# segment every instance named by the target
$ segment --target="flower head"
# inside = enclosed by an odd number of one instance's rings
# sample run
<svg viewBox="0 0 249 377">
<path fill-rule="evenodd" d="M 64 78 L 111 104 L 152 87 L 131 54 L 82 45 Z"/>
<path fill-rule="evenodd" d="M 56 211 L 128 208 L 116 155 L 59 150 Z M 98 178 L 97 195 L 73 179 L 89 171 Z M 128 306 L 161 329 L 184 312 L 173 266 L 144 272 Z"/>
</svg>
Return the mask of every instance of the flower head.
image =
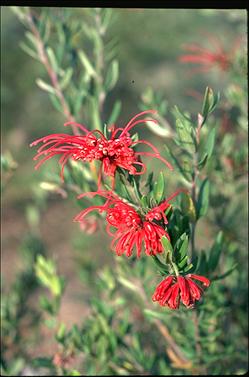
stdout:
<svg viewBox="0 0 249 377">
<path fill-rule="evenodd" d="M 152 297 L 152 301 L 158 301 L 161 306 L 167 306 L 172 309 L 179 309 L 180 301 L 188 308 L 193 308 L 196 301 L 199 301 L 203 293 L 203 290 L 193 279 L 200 281 L 204 287 L 208 287 L 210 284 L 210 280 L 203 276 L 193 274 L 189 274 L 185 276 L 173 276 L 171 275 L 164 279 L 157 287 Z"/>
<path fill-rule="evenodd" d="M 147 255 L 155 255 L 163 252 L 163 247 L 161 241 L 162 236 L 166 236 L 169 240 L 169 236 L 163 225 L 168 223 L 164 210 L 170 206 L 168 202 L 182 190 L 179 190 L 172 195 L 158 206 L 155 207 L 144 214 L 141 208 L 136 207 L 121 200 L 114 192 L 102 191 L 81 194 L 78 198 L 91 195 L 94 196 L 99 195 L 106 198 L 106 202 L 101 206 L 92 206 L 82 211 L 75 217 L 75 221 L 82 221 L 86 215 L 92 211 L 97 210 L 100 212 L 106 212 L 106 219 L 107 223 L 106 228 L 107 233 L 113 238 L 111 245 L 112 249 L 114 249 L 117 255 L 126 254 L 128 257 L 132 255 L 134 248 L 136 251 L 137 257 L 140 257 L 143 248 Z"/>
<path fill-rule="evenodd" d="M 215 66 L 219 68 L 222 71 L 228 71 L 233 62 L 234 58 L 234 54 L 238 47 L 241 42 L 241 37 L 236 41 L 230 50 L 231 51 L 226 51 L 223 47 L 221 43 L 217 38 L 209 34 L 204 36 L 206 37 L 212 47 L 209 49 L 204 47 L 199 44 L 195 43 L 185 44 L 184 47 L 189 53 L 182 55 L 179 59 L 180 62 L 185 63 L 191 63 L 198 64 L 201 66 L 195 71 L 205 72 L 211 69 Z"/>
<path fill-rule="evenodd" d="M 100 183 L 102 171 L 108 176 L 114 177 L 116 170 L 118 167 L 128 171 L 132 175 L 140 175 L 144 173 L 146 169 L 146 165 L 140 160 L 140 156 L 144 155 L 154 157 L 159 159 L 166 164 L 169 169 L 174 170 L 168 161 L 161 157 L 159 152 L 156 147 L 149 142 L 144 140 L 139 140 L 133 141 L 129 131 L 136 125 L 144 123 L 148 120 L 152 122 L 157 123 L 155 119 L 136 119 L 140 116 L 149 113 L 155 113 L 155 110 L 148 110 L 138 114 L 131 119 L 124 128 L 116 128 L 113 126 L 110 130 L 110 138 L 105 137 L 103 133 L 98 130 L 88 131 L 84 125 L 72 122 L 65 123 L 65 126 L 75 124 L 83 133 L 83 135 L 53 134 L 43 137 L 34 141 L 30 146 L 35 146 L 40 143 L 44 143 L 38 150 L 34 160 L 42 158 L 37 164 L 35 168 L 37 169 L 47 160 L 56 155 L 61 155 L 59 162 L 61 166 L 61 175 L 62 181 L 64 167 L 69 158 L 85 162 L 90 162 L 97 160 L 101 162 L 101 167 L 99 173 L 99 183 Z M 133 147 L 139 143 L 144 144 L 151 148 L 152 152 L 136 152 Z"/>
</svg>

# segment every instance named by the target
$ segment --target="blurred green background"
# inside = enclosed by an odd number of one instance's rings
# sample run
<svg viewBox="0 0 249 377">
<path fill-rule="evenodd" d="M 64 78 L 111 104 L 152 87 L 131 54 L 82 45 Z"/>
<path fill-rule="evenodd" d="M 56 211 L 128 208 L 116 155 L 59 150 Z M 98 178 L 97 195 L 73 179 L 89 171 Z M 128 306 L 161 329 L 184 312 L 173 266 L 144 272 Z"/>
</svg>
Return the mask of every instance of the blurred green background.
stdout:
<svg viewBox="0 0 249 377">
<path fill-rule="evenodd" d="M 91 237 L 80 232 L 79 225 L 71 221 L 78 210 L 76 203 L 57 195 L 48 196 L 45 201 L 38 185 L 47 169 L 46 164 L 39 171 L 35 171 L 33 157 L 35 152 L 28 144 L 36 138 L 51 133 L 61 132 L 64 119 L 52 106 L 47 94 L 38 88 L 35 81 L 38 77 L 44 77 L 44 70 L 41 64 L 31 58 L 22 51 L 19 45 L 24 38 L 25 29 L 8 7 L 1 7 L 1 36 L 2 90 L 1 101 L 2 153 L 10 153 L 18 166 L 10 178 L 2 195 L 2 277 L 6 293 L 15 279 L 16 274 L 25 268 L 20 250 L 30 231 L 29 216 L 33 216 L 27 208 L 38 201 L 42 208 L 38 232 L 50 255 L 57 261 L 59 270 L 69 281 L 61 309 L 61 318 L 68 324 L 78 323 L 89 310 L 85 299 L 89 293 L 85 283 L 81 284 L 79 278 L 75 273 L 76 265 L 79 261 L 89 267 L 89 271 L 98 266 L 112 263 L 112 255 L 108 251 L 109 238 L 102 231 L 99 237 Z M 194 114 L 200 110 L 201 101 L 189 95 L 189 89 L 203 94 L 207 85 L 217 92 L 223 90 L 229 83 L 229 75 L 216 69 L 204 74 L 190 75 L 190 68 L 178 61 L 179 57 L 183 53 L 182 44 L 193 42 L 204 42 L 203 32 L 213 33 L 219 38 L 225 50 L 229 50 L 232 43 L 241 35 L 246 36 L 246 10 L 126 9 L 114 9 L 115 19 L 107 33 L 118 38 L 118 57 L 120 65 L 120 76 L 114 91 L 107 97 L 106 112 L 108 114 L 115 99 L 120 99 L 123 105 L 119 121 L 120 126 L 125 124 L 134 114 L 138 113 L 142 94 L 148 86 L 163 94 L 170 108 L 176 104 L 182 109 Z M 53 348 L 53 343 L 47 339 L 31 349 L 31 354 L 49 353 Z M 142 139 L 143 133 L 160 145 L 160 138 L 141 128 L 140 133 Z M 74 8 L 73 12 L 78 19 L 84 16 L 85 8 Z M 35 304 L 37 293 L 29 299 L 31 307 Z M 246 234 L 245 222 L 241 233 Z M 83 124 L 84 119 L 76 119 Z M 168 120 L 173 123 L 170 114 Z M 206 229 L 207 238 L 210 230 Z"/>
</svg>

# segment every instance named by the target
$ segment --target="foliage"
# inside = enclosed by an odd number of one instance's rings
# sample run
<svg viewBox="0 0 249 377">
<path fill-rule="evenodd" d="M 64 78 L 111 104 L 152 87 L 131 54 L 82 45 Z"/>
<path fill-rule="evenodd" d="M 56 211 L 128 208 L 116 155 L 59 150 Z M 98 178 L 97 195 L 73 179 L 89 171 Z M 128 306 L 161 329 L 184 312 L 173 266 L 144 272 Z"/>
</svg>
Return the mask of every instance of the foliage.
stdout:
<svg viewBox="0 0 249 377">
<path fill-rule="evenodd" d="M 108 265 L 104 267 L 92 258 L 84 256 L 84 251 L 93 247 L 89 240 L 104 228 L 107 197 L 86 195 L 75 201 L 76 195 L 89 192 L 100 192 L 97 160 L 87 164 L 70 159 L 64 169 L 63 182 L 57 165 L 54 170 L 44 171 L 34 202 L 26 206 L 26 217 L 30 230 L 20 249 L 27 262 L 24 272 L 17 276 L 9 294 L 4 295 L 2 308 L 3 354 L 1 364 L 3 375 L 18 375 L 28 367 L 39 373 L 62 375 L 118 375 L 145 374 L 155 375 L 245 373 L 247 368 L 244 333 L 246 328 L 245 271 L 239 270 L 245 263 L 245 235 L 240 235 L 240 217 L 244 207 L 239 194 L 244 195 L 247 149 L 245 145 L 247 110 L 245 105 L 246 89 L 244 82 L 245 67 L 244 54 L 239 50 L 235 62 L 226 73 L 229 77 L 228 85 L 219 93 L 207 86 L 198 110 L 193 114 L 180 106 L 170 106 L 164 94 L 150 86 L 141 94 L 139 106 L 142 111 L 157 110 L 155 116 L 158 126 L 146 118 L 144 123 L 150 132 L 161 139 L 160 155 L 174 167 L 173 173 L 155 162 L 155 170 L 148 161 L 148 175 L 132 175 L 119 166 L 115 173 L 115 187 L 108 176 L 101 181 L 103 189 L 115 192 L 116 204 L 121 200 L 144 219 L 155 213 L 160 217 L 153 217 L 150 223 L 162 227 L 165 233 L 161 240 L 163 253 L 137 256 L 113 255 Z M 123 107 L 121 99 L 115 93 L 121 73 L 116 39 L 110 33 L 116 11 L 109 8 L 80 8 L 78 18 L 72 8 L 43 8 L 11 7 L 27 31 L 20 47 L 31 57 L 41 63 L 41 72 L 36 81 L 39 88 L 48 95 L 52 105 L 70 125 L 74 136 L 80 135 L 76 123 L 83 119 L 90 129 L 101 131 L 106 138 L 111 137 L 110 127 L 117 122 Z M 78 274 L 82 284 L 90 291 L 86 299 L 91 312 L 80 323 L 69 326 L 59 317 L 68 281 L 60 272 L 55 259 L 49 258 L 39 230 L 41 223 L 40 215 L 50 199 L 59 195 L 69 203 L 74 201 L 81 211 L 97 206 L 102 209 L 92 214 L 92 219 L 82 216 L 80 225 L 87 235 L 78 234 L 74 239 Z M 186 277 L 196 274 L 209 278 L 211 284 L 194 308 L 181 305 L 177 311 L 161 306 L 151 299 L 158 283 L 168 275 Z M 27 315 L 29 295 L 44 290 L 32 312 L 28 313 L 29 325 L 36 329 L 33 344 L 37 342 L 41 330 L 46 326 L 53 337 L 55 349 L 53 354 L 30 358 L 27 345 L 22 347 L 22 321 Z M 10 154 L 6 153 L 1 157 L 2 169 L 6 177 L 5 189 L 18 166 Z M 203 243 L 199 234 L 205 227 L 211 228 L 213 241 Z M 134 143 L 141 139 L 139 130 L 130 137 Z M 178 190 L 173 195 L 170 188 L 176 186 Z M 229 321 L 235 324 L 228 331 Z M 237 336 L 241 342 L 233 342 Z M 106 243 L 102 249 L 109 249 Z M 14 345 L 15 351 L 9 356 Z"/>
</svg>

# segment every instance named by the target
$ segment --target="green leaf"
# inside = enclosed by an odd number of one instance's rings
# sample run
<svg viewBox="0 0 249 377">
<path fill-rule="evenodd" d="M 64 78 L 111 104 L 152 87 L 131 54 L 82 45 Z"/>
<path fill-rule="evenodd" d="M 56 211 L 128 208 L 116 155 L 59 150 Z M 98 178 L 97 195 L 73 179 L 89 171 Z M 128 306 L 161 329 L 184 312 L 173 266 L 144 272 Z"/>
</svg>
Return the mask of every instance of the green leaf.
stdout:
<svg viewBox="0 0 249 377">
<path fill-rule="evenodd" d="M 63 77 L 60 82 L 60 88 L 63 90 L 67 87 L 72 77 L 73 73 L 73 70 L 70 66 L 66 71 Z"/>
<path fill-rule="evenodd" d="M 178 169 L 186 180 L 189 182 L 192 182 L 192 179 L 191 170 L 187 170 L 190 169 L 190 165 L 187 166 L 185 162 L 185 166 L 181 166 L 181 164 L 178 159 L 177 159 L 169 148 L 165 145 L 164 146 L 164 147 L 167 153 L 167 158 L 169 155 L 174 162 Z"/>
<path fill-rule="evenodd" d="M 203 157 L 201 159 L 198 163 L 198 165 L 199 169 L 205 168 L 203 167 L 205 166 L 209 156 L 208 155 L 207 153 L 204 153 Z"/>
<path fill-rule="evenodd" d="M 186 233 L 183 233 L 176 243 L 173 254 L 175 259 L 176 264 L 181 268 L 183 268 L 187 262 L 187 258 L 188 241 L 188 237 Z"/>
<path fill-rule="evenodd" d="M 192 134 L 192 129 L 191 125 L 187 122 L 183 123 L 180 119 L 176 119 L 176 129 L 178 137 L 178 141 L 182 147 L 186 148 L 188 150 L 192 151 L 194 148 L 194 142 Z"/>
<path fill-rule="evenodd" d="M 110 91 L 116 84 L 118 79 L 119 73 L 119 65 L 117 60 L 113 60 L 107 72 L 105 80 L 104 85 L 106 91 Z"/>
<path fill-rule="evenodd" d="M 64 341 L 66 332 L 66 327 L 64 323 L 61 323 L 59 328 L 56 334 L 56 339 L 57 341 L 62 343 Z"/>
<path fill-rule="evenodd" d="M 215 143 L 216 133 L 216 128 L 213 128 L 209 133 L 207 138 L 205 141 L 203 156 L 199 162 L 198 164 L 199 168 L 203 168 L 205 165 L 207 161 L 211 156 L 212 155 Z"/>
<path fill-rule="evenodd" d="M 198 194 L 197 209 L 197 217 L 198 219 L 206 214 L 208 209 L 209 203 L 209 197 L 210 185 L 207 177 L 202 183 L 200 189 L 199 196 Z"/>
<path fill-rule="evenodd" d="M 141 203 L 143 208 L 148 208 L 149 204 L 148 205 L 148 200 L 146 195 L 143 195 L 141 199 Z"/>
<path fill-rule="evenodd" d="M 89 76 L 94 77 L 98 76 L 97 75 L 96 71 L 92 65 L 89 59 L 83 51 L 84 50 L 79 50 L 78 54 L 81 62 L 84 67 L 89 75 Z"/>
<path fill-rule="evenodd" d="M 215 270 L 219 262 L 219 259 L 221 254 L 223 242 L 223 233 L 224 232 L 220 231 L 217 236 L 213 246 L 212 247 L 210 251 L 208 263 L 209 269 L 211 271 Z"/>
<path fill-rule="evenodd" d="M 137 291 L 137 288 L 135 284 L 121 276 L 119 276 L 118 279 L 119 282 L 123 285 L 129 289 L 133 291 Z"/>
<path fill-rule="evenodd" d="M 178 263 L 177 262 L 177 266 L 179 269 L 183 269 L 186 265 L 188 261 L 188 257 L 189 256 L 185 255 L 182 260 Z"/>
<path fill-rule="evenodd" d="M 58 71 L 58 65 L 54 52 L 51 47 L 47 47 L 46 51 L 49 59 L 49 61 L 51 65 L 53 70 L 56 72 Z"/>
<path fill-rule="evenodd" d="M 201 125 L 202 126 L 205 122 L 208 116 L 215 108 L 219 100 L 220 96 L 220 93 L 214 94 L 212 89 L 208 87 L 207 87 L 205 92 L 204 97 L 202 109 L 202 113 L 203 119 Z"/>
<path fill-rule="evenodd" d="M 56 268 L 55 264 L 52 260 L 46 259 L 40 254 L 37 258 L 35 266 L 35 272 L 38 279 L 40 280 L 41 284 L 48 288 L 54 296 L 59 296 L 62 294 L 64 287 L 64 279 L 56 274 Z"/>
<path fill-rule="evenodd" d="M 166 236 L 163 236 L 161 239 L 162 244 L 164 248 L 164 250 L 167 251 L 165 252 L 170 251 L 172 254 L 173 250 L 172 246 L 170 242 Z"/>
<path fill-rule="evenodd" d="M 228 276 L 237 268 L 238 264 L 237 262 L 234 266 L 223 274 L 219 276 L 213 277 L 212 279 L 213 281 L 222 279 Z"/>
<path fill-rule="evenodd" d="M 192 122 L 190 118 L 185 114 L 187 113 L 182 113 L 177 106 L 174 106 L 174 108 L 172 112 L 176 119 L 180 119 L 183 123 L 186 121 L 190 123 Z"/>
<path fill-rule="evenodd" d="M 153 192 L 153 196 L 157 203 L 160 203 L 162 200 L 164 196 L 165 179 L 164 176 L 163 172 L 160 172 L 159 175 L 158 180 L 155 182 Z"/>
<path fill-rule="evenodd" d="M 192 199 L 191 196 L 183 192 L 181 198 L 181 208 L 184 215 L 188 216 L 188 217 L 191 222 L 195 222 L 196 220 L 196 212 L 194 204 Z"/>
<path fill-rule="evenodd" d="M 109 125 L 114 124 L 117 120 L 121 110 L 121 101 L 119 100 L 117 100 L 114 105 L 111 113 L 107 123 Z"/>
<path fill-rule="evenodd" d="M 152 255 L 152 257 L 155 263 L 160 270 L 165 273 L 166 272 L 167 274 L 168 270 L 168 269 L 166 265 L 162 263 L 156 255 Z"/>
<path fill-rule="evenodd" d="M 140 192 L 138 184 L 135 178 L 132 176 L 132 182 L 134 191 L 136 196 L 138 200 L 139 201 L 140 201 L 142 196 Z"/>
<path fill-rule="evenodd" d="M 157 318 L 155 319 L 165 320 L 165 313 L 163 313 L 155 311 L 148 309 L 145 308 L 144 310 L 144 314 L 150 319 Z"/>
<path fill-rule="evenodd" d="M 21 42 L 20 45 L 21 49 L 33 58 L 39 61 L 40 60 L 39 57 L 35 51 L 24 43 L 25 42 Z"/>
<path fill-rule="evenodd" d="M 212 154 L 215 143 L 216 133 L 216 128 L 214 128 L 209 132 L 208 136 L 205 146 L 205 150 L 208 156 L 209 159 Z"/>
<path fill-rule="evenodd" d="M 202 250 L 200 254 L 200 256 L 198 260 L 198 264 L 197 269 L 199 274 L 204 275 L 206 275 L 208 271 L 208 267 L 207 258 L 205 252 Z"/>
<path fill-rule="evenodd" d="M 55 109 L 60 112 L 63 112 L 62 104 L 61 103 L 57 96 L 55 94 L 51 94 L 50 92 L 49 96 L 52 103 Z"/>
<path fill-rule="evenodd" d="M 48 84 L 42 80 L 38 78 L 36 81 L 37 85 L 43 90 L 53 94 L 57 93 L 56 92 L 55 88 Z"/>
</svg>

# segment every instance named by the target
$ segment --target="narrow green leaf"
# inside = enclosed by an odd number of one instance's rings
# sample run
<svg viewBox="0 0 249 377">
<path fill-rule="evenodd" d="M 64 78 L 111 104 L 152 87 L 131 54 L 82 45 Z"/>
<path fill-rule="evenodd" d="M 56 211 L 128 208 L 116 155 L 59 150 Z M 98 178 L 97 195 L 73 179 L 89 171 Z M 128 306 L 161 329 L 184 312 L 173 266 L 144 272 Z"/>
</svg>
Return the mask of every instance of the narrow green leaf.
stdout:
<svg viewBox="0 0 249 377">
<path fill-rule="evenodd" d="M 209 156 L 208 155 L 207 153 L 204 153 L 203 157 L 201 159 L 198 163 L 198 165 L 199 169 L 205 168 L 203 167 L 205 166 Z"/>
<path fill-rule="evenodd" d="M 117 120 L 121 110 L 121 101 L 119 100 L 117 100 L 114 105 L 112 111 L 108 120 L 107 124 L 110 125 L 114 124 Z"/>
<path fill-rule="evenodd" d="M 126 279 L 121 276 L 119 276 L 118 279 L 119 282 L 123 285 L 129 289 L 133 291 L 137 291 L 137 288 L 135 284 Z"/>
<path fill-rule="evenodd" d="M 118 79 L 119 73 L 119 65 L 117 60 L 113 60 L 107 72 L 104 84 L 106 91 L 110 91 L 116 84 Z"/>
<path fill-rule="evenodd" d="M 163 313 L 155 311 L 148 309 L 144 309 L 144 313 L 149 319 L 153 319 L 154 318 L 164 320 L 165 318 L 165 313 Z"/>
<path fill-rule="evenodd" d="M 141 199 L 141 203 L 143 207 L 144 208 L 148 208 L 148 204 L 149 206 L 148 202 L 147 197 L 146 195 L 143 195 Z"/>
<path fill-rule="evenodd" d="M 73 73 L 73 70 L 70 66 L 66 71 L 63 77 L 60 82 L 60 86 L 63 91 L 68 85 L 72 77 Z"/>
<path fill-rule="evenodd" d="M 156 255 L 152 255 L 152 257 L 157 266 L 161 271 L 165 273 L 166 272 L 167 274 L 168 270 L 168 269 L 166 265 L 162 263 Z"/>
<path fill-rule="evenodd" d="M 164 194 L 165 180 L 163 172 L 160 172 L 159 175 L 158 179 L 155 183 L 153 191 L 153 196 L 157 203 L 160 203 L 163 198 Z"/>
<path fill-rule="evenodd" d="M 205 92 L 202 109 L 202 117 L 203 115 L 202 125 L 204 124 L 208 116 L 215 108 L 220 98 L 220 93 L 214 94 L 212 89 L 208 87 L 207 87 Z"/>
<path fill-rule="evenodd" d="M 214 128 L 209 132 L 205 145 L 205 152 L 208 156 L 208 158 L 210 158 L 212 154 L 214 148 L 216 135 L 216 128 Z"/>
<path fill-rule="evenodd" d="M 57 60 L 55 56 L 54 52 L 51 47 L 47 47 L 46 50 L 48 57 L 50 63 L 54 71 L 57 72 L 58 70 L 58 65 Z"/>
<path fill-rule="evenodd" d="M 185 258 L 187 252 L 188 244 L 188 238 L 185 232 L 184 235 L 185 236 L 182 243 L 180 248 L 179 249 L 178 251 L 177 249 L 177 253 L 180 257 L 179 259 L 180 261 L 184 258 Z M 182 239 L 182 236 L 181 237 Z"/>
<path fill-rule="evenodd" d="M 220 231 L 217 236 L 213 246 L 212 247 L 210 251 L 208 263 L 209 269 L 211 271 L 215 270 L 219 262 L 220 255 L 221 255 L 223 240 L 223 233 L 224 232 Z"/>
<path fill-rule="evenodd" d="M 49 92 L 50 93 L 55 94 L 56 92 L 55 88 L 53 88 L 53 87 L 42 80 L 38 78 L 36 81 L 37 85 L 42 89 L 45 91 Z"/>
<path fill-rule="evenodd" d="M 237 262 L 234 266 L 223 274 L 222 275 L 213 277 L 212 280 L 213 281 L 222 279 L 228 276 L 237 268 L 238 264 Z"/>
<path fill-rule="evenodd" d="M 191 196 L 185 193 L 182 193 L 181 200 L 181 208 L 184 215 L 188 216 L 188 217 L 191 222 L 195 222 L 196 220 L 196 212 L 194 204 L 192 199 Z"/>
<path fill-rule="evenodd" d="M 79 50 L 79 57 L 82 64 L 90 76 L 95 77 L 97 76 L 97 74 L 89 59 L 83 51 L 84 50 Z"/>
<path fill-rule="evenodd" d="M 177 262 L 177 267 L 179 267 L 179 269 L 183 269 L 186 265 L 188 261 L 188 257 L 186 254 L 183 259 L 178 263 Z"/>
<path fill-rule="evenodd" d="M 164 248 L 164 250 L 167 251 L 165 252 L 170 251 L 172 254 L 173 250 L 172 246 L 170 242 L 166 236 L 163 236 L 161 239 L 162 244 Z"/>
<path fill-rule="evenodd" d="M 23 42 L 21 42 L 20 45 L 21 49 L 33 58 L 39 61 L 40 61 L 40 60 L 36 52 L 33 50 Z"/>
<path fill-rule="evenodd" d="M 205 120 L 208 115 L 209 110 L 211 107 L 213 103 L 213 92 L 211 88 L 207 87 L 206 86 L 202 108 L 202 114 Z"/>
<path fill-rule="evenodd" d="M 209 197 L 210 185 L 207 177 L 202 183 L 200 189 L 197 202 L 197 218 L 199 218 L 205 215 L 207 212 L 209 204 Z"/>
<path fill-rule="evenodd" d="M 183 122 L 186 121 L 190 123 L 192 122 L 190 118 L 190 117 L 187 116 L 186 113 L 181 112 L 177 106 L 174 106 L 174 108 L 172 112 L 176 119 L 178 118 L 179 119 Z"/>
<path fill-rule="evenodd" d="M 183 123 L 180 119 L 176 119 L 176 129 L 178 137 L 178 141 L 182 147 L 187 148 L 185 149 L 190 150 L 192 151 L 194 148 L 194 143 L 191 130 L 191 127 L 188 122 Z"/>
<path fill-rule="evenodd" d="M 198 257 L 195 257 L 192 261 L 192 263 L 191 263 L 184 268 L 183 271 L 185 273 L 191 273 L 195 272 L 195 271 L 197 267 L 198 261 Z"/>
<path fill-rule="evenodd" d="M 30 42 L 35 49 L 36 51 L 37 47 L 37 40 L 35 36 L 31 32 L 27 31 L 25 34 L 26 37 Z"/>
<path fill-rule="evenodd" d="M 62 104 L 61 103 L 57 96 L 55 94 L 51 94 L 50 92 L 49 96 L 52 103 L 55 109 L 60 112 L 63 112 Z"/>
</svg>

